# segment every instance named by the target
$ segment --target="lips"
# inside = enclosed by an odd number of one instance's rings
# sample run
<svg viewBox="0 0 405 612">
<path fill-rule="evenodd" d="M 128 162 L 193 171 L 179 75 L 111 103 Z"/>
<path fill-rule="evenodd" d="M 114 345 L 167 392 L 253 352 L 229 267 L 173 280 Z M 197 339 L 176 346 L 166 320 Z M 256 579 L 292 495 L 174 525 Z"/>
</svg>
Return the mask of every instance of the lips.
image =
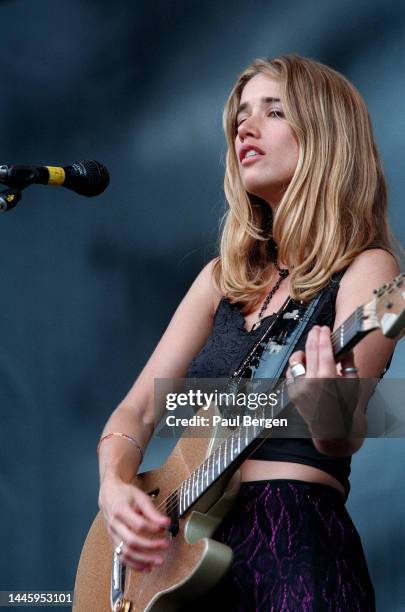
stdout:
<svg viewBox="0 0 405 612">
<path fill-rule="evenodd" d="M 242 162 L 247 159 L 256 159 L 256 156 L 246 158 L 246 154 L 250 151 L 254 151 L 259 155 L 265 155 L 265 152 L 258 147 L 254 145 L 245 145 L 240 149 L 239 154 L 239 161 Z"/>
</svg>

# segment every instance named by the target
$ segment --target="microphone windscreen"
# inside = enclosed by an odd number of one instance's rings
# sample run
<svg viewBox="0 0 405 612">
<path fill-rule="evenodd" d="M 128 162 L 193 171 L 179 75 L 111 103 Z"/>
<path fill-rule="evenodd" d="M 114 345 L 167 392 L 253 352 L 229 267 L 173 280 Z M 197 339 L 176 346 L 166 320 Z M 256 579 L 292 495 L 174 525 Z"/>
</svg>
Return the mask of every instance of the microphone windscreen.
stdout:
<svg viewBox="0 0 405 612">
<path fill-rule="evenodd" d="M 83 161 L 75 163 L 70 166 L 64 167 L 66 177 L 63 185 L 81 195 L 89 197 L 96 196 L 102 193 L 108 187 L 110 180 L 109 172 L 106 167 L 102 164 L 94 160 L 83 160 Z"/>
</svg>

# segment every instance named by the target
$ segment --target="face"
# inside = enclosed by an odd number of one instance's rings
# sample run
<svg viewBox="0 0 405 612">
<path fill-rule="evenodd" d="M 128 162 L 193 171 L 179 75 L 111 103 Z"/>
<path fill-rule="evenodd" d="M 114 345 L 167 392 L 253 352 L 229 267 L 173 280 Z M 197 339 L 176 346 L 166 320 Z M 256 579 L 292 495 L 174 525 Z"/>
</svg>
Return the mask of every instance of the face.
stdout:
<svg viewBox="0 0 405 612">
<path fill-rule="evenodd" d="M 235 149 L 239 164 L 241 178 L 246 191 L 267 201 L 273 208 L 277 206 L 296 169 L 299 152 L 299 147 L 292 130 L 284 117 L 282 104 L 280 83 L 269 76 L 264 74 L 257 74 L 248 81 L 242 92 L 237 119 L 237 134 L 235 140 Z"/>
</svg>

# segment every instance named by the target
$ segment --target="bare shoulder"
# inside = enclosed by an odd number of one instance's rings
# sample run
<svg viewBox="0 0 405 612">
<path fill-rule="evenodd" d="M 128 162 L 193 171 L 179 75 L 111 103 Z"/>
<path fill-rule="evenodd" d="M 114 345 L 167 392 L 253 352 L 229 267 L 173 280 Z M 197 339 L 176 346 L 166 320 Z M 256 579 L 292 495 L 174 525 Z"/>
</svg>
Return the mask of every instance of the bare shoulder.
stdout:
<svg viewBox="0 0 405 612">
<path fill-rule="evenodd" d="M 370 300 L 374 289 L 377 289 L 385 283 L 391 281 L 399 272 L 399 268 L 396 260 L 390 253 L 383 249 L 377 248 L 365 250 L 355 258 L 343 276 L 340 285 L 337 297 L 337 311 L 343 307 L 343 302 L 348 302 L 355 307 Z"/>
<path fill-rule="evenodd" d="M 190 288 L 189 292 L 191 299 L 201 299 L 203 303 L 207 304 L 212 315 L 213 316 L 221 299 L 223 297 L 214 284 L 213 275 L 214 267 L 219 258 L 214 258 L 205 265 L 197 276 Z"/>
<path fill-rule="evenodd" d="M 395 275 L 399 270 L 396 260 L 389 252 L 384 249 L 378 248 L 372 248 L 364 251 L 358 255 L 349 267 L 343 278 L 349 278 L 370 272 L 374 275 L 378 276 L 380 274 L 391 274 Z"/>
<path fill-rule="evenodd" d="M 393 256 L 385 250 L 376 248 L 367 250 L 358 255 L 342 277 L 336 300 L 336 313 L 334 329 L 341 325 L 354 311 L 358 307 L 370 302 L 373 296 L 373 290 L 377 289 L 394 278 L 399 272 L 398 264 Z M 359 376 L 366 378 L 375 378 L 381 375 L 395 347 L 395 341 L 384 337 L 379 329 L 376 329 L 362 340 L 354 349 L 355 363 L 359 370 Z"/>
</svg>

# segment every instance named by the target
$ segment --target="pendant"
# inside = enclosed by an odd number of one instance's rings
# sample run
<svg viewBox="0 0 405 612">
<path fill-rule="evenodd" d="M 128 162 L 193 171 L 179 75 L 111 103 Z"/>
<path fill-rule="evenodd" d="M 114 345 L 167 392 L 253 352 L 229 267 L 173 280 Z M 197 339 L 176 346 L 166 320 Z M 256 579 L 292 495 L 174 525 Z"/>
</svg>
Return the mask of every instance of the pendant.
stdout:
<svg viewBox="0 0 405 612">
<path fill-rule="evenodd" d="M 258 328 L 261 324 L 262 321 L 260 320 L 258 321 L 257 321 L 253 324 L 251 329 L 250 332 L 252 332 Z"/>
</svg>

